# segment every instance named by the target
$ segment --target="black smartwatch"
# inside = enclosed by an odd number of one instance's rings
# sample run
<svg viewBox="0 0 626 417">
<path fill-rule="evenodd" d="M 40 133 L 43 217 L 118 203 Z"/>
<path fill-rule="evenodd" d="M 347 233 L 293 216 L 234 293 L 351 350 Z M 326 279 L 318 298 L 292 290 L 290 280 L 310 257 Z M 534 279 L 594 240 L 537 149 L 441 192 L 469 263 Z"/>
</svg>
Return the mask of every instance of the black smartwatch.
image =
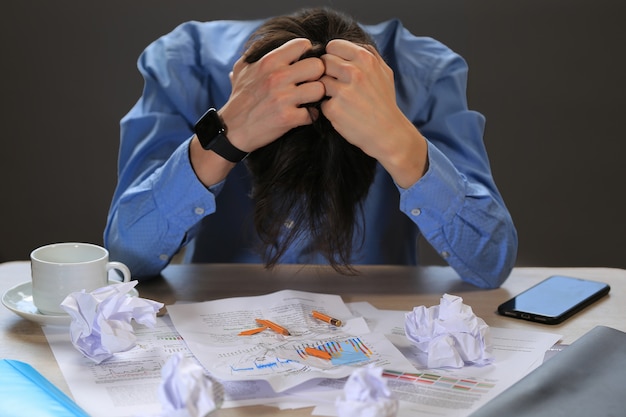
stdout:
<svg viewBox="0 0 626 417">
<path fill-rule="evenodd" d="M 199 140 L 202 147 L 206 150 L 211 150 L 229 161 L 235 163 L 239 162 L 246 157 L 248 153 L 237 148 L 229 141 L 226 135 L 226 128 L 217 111 L 215 108 L 210 108 L 198 121 L 195 125 L 194 130 Z"/>
</svg>

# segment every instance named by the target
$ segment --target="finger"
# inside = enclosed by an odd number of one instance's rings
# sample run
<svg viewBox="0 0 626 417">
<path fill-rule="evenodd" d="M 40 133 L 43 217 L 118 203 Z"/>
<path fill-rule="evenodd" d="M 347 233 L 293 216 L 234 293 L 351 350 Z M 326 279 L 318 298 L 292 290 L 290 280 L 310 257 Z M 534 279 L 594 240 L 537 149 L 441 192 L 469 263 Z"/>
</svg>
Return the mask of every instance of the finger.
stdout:
<svg viewBox="0 0 626 417">
<path fill-rule="evenodd" d="M 330 54 L 335 55 L 349 61 L 354 60 L 366 55 L 368 55 L 363 53 L 366 52 L 378 58 L 382 59 L 378 53 L 374 45 L 366 44 L 361 44 L 341 39 L 336 39 L 329 41 L 326 48 L 326 52 Z"/>
<path fill-rule="evenodd" d="M 275 119 L 274 126 L 281 126 L 285 129 L 279 133 L 277 137 L 283 134 L 287 131 L 294 128 L 305 125 L 311 124 L 313 121 L 313 115 L 307 107 L 302 106 L 300 107 L 295 107 L 291 108 L 286 112 L 278 119 Z"/>
<path fill-rule="evenodd" d="M 345 60 L 350 61 L 355 60 L 358 56 L 364 49 L 363 47 L 352 42 L 342 39 L 334 39 L 329 41 L 326 47 L 326 53 L 332 55 L 336 56 Z"/>
<path fill-rule="evenodd" d="M 298 116 L 296 120 L 297 122 L 295 127 L 303 126 L 308 125 L 314 122 L 318 115 L 318 113 L 314 112 L 310 109 L 305 107 L 297 108 Z"/>
<path fill-rule="evenodd" d="M 378 53 L 375 47 L 367 44 L 363 45 L 340 39 L 336 39 L 329 42 L 326 48 L 326 54 L 350 62 L 359 62 L 357 61 L 366 62 L 374 57 L 374 61 L 381 65 L 386 64 L 382 58 Z"/>
<path fill-rule="evenodd" d="M 338 56 L 329 54 L 324 54 L 320 59 L 322 60 L 324 68 L 324 78 L 330 77 L 337 78 L 343 73 L 342 67 L 348 62 Z"/>
<path fill-rule="evenodd" d="M 293 76 L 293 80 L 290 80 L 297 84 L 309 81 L 315 81 L 324 75 L 325 69 L 323 61 L 319 58 L 307 58 L 291 64 L 290 71 Z"/>
<path fill-rule="evenodd" d="M 325 96 L 334 97 L 337 93 L 338 89 L 340 86 L 340 82 L 334 76 L 324 75 L 319 81 L 323 84 L 324 88 Z"/>
<path fill-rule="evenodd" d="M 276 64 L 291 64 L 299 60 L 302 55 L 308 50 L 312 48 L 311 41 L 305 38 L 296 38 L 289 41 L 277 48 L 269 52 L 265 57 L 266 58 L 276 62 Z"/>
<path fill-rule="evenodd" d="M 296 105 L 300 106 L 300 105 L 317 102 L 323 99 L 326 95 L 326 91 L 323 83 L 318 81 L 310 81 L 312 82 L 307 82 L 300 85 L 296 88 Z"/>
</svg>

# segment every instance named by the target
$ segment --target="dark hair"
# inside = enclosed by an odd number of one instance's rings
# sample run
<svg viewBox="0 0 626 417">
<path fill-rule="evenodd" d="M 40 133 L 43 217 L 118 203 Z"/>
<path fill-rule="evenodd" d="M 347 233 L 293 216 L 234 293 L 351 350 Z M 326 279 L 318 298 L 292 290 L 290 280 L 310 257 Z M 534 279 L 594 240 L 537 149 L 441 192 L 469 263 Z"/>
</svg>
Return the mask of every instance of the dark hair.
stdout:
<svg viewBox="0 0 626 417">
<path fill-rule="evenodd" d="M 303 237 L 310 237 L 312 246 L 305 250 L 321 253 L 336 271 L 346 274 L 355 273 L 351 263 L 355 231 L 363 228 L 362 204 L 374 179 L 376 161 L 361 150 L 344 139 L 321 112 L 319 103 L 309 103 L 307 107 L 316 108 L 319 113 L 313 124 L 295 128 L 268 145 L 251 153 L 245 161 L 252 175 L 253 188 L 251 196 L 255 202 L 254 217 L 255 226 L 262 243 L 261 252 L 268 268 L 273 267 L 289 247 Z M 308 38 L 314 47 L 301 58 L 324 55 L 327 42 L 339 38 L 360 44 L 374 46 L 374 42 L 356 21 L 338 12 L 323 8 L 303 9 L 292 15 L 276 17 L 265 22 L 250 38 L 245 55 L 246 62 L 251 63 L 290 40 L 296 38 Z"/>
</svg>

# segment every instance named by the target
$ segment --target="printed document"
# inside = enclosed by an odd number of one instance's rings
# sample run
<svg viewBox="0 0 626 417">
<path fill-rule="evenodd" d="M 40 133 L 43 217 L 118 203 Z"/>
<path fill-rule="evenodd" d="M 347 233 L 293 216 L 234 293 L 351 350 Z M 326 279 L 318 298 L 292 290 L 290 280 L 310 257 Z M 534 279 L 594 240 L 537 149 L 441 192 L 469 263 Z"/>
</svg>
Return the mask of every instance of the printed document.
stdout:
<svg viewBox="0 0 626 417">
<path fill-rule="evenodd" d="M 168 311 L 175 326 L 198 361 L 216 378 L 227 381 L 266 380 L 276 392 L 281 392 L 316 378 L 341 378 L 349 376 L 356 367 L 374 364 L 379 367 L 406 372 L 416 371 L 406 357 L 381 333 L 372 333 L 362 317 L 355 318 L 339 296 L 290 290 L 285 290 L 261 296 L 232 298 L 199 303 L 177 304 L 168 307 Z M 258 327 L 256 319 L 269 320 L 287 329 L 290 335 L 280 334 L 270 329 L 251 335 L 243 336 L 239 333 Z M 312 311 L 320 311 L 345 323 L 338 327 L 317 319 L 312 315 Z M 306 347 L 323 350 L 333 355 L 330 360 L 306 354 Z"/>
<path fill-rule="evenodd" d="M 127 417 L 148 416 L 158 414 L 162 408 L 157 395 L 161 379 L 161 369 L 172 354 L 181 352 L 192 357 L 182 338 L 172 324 L 168 316 L 157 317 L 157 323 L 155 327 L 134 326 L 138 345 L 126 352 L 116 353 L 114 357 L 98 364 L 83 356 L 71 343 L 68 326 L 43 326 L 43 330 L 75 401 L 92 417 Z M 312 402 L 295 399 L 287 393 L 279 395 L 274 392 L 268 384 L 263 381 L 219 381 L 224 386 L 225 398 L 222 408 L 227 408 L 259 404 L 268 404 L 277 405 L 298 403 L 299 406 L 313 406 Z"/>
<path fill-rule="evenodd" d="M 484 367 L 466 367 L 458 369 L 429 369 L 422 367 L 423 359 L 407 340 L 403 328 L 405 311 L 379 310 L 367 303 L 352 303 L 345 305 L 338 296 L 322 296 L 323 303 L 319 304 L 318 296 L 304 293 L 304 305 L 318 310 L 345 321 L 343 333 L 349 330 L 350 338 L 360 339 L 363 346 L 377 353 L 369 356 L 362 352 L 353 358 L 357 363 L 365 358 L 380 356 L 390 388 L 400 400 L 400 415 L 457 417 L 468 416 L 542 363 L 546 351 L 559 339 L 560 335 L 541 332 L 491 328 L 495 359 L 494 364 Z M 181 334 L 167 315 L 158 319 L 154 329 L 136 325 L 137 346 L 128 352 L 116 353 L 114 357 L 98 365 L 81 355 L 71 344 L 68 328 L 63 326 L 44 326 L 43 330 L 76 402 L 93 417 L 133 417 L 158 413 L 161 407 L 157 395 L 157 389 L 161 381 L 161 368 L 173 353 L 181 352 L 193 356 Z M 215 376 L 224 387 L 225 395 L 224 408 L 259 404 L 271 405 L 281 408 L 316 406 L 312 415 L 336 416 L 334 401 L 341 394 L 345 379 L 327 378 L 313 379 L 277 394 L 264 378 L 228 381 Z M 315 341 L 315 334 L 340 344 L 349 340 L 343 335 L 335 339 L 338 330 L 323 322 L 301 319 L 306 325 L 299 326 L 296 318 L 288 320 L 289 312 L 269 313 L 277 308 L 268 303 L 254 311 L 263 317 L 238 318 L 236 327 L 224 329 L 211 337 L 222 342 L 219 348 L 229 349 L 229 345 L 223 342 L 230 339 L 239 340 L 245 336 L 232 336 L 240 330 L 256 326 L 255 318 L 270 319 L 284 325 L 296 337 L 306 335 Z M 394 368 L 395 361 L 386 352 L 390 342 L 408 361 L 410 369 Z M 260 333 L 267 344 L 283 346 L 282 335 L 266 330 Z M 260 371 L 285 372 L 278 364 L 262 368 L 268 362 L 257 362 Z M 314 372 L 332 371 L 333 364 L 320 365 Z M 250 357 L 244 355 L 242 364 Z M 290 303 L 300 304 L 293 298 Z M 241 311 L 252 308 L 251 304 Z"/>
<path fill-rule="evenodd" d="M 545 352 L 561 338 L 559 334 L 498 328 L 490 328 L 495 359 L 493 364 L 485 366 L 466 366 L 458 369 L 450 368 L 428 369 L 424 367 L 426 360 L 421 352 L 413 346 L 404 333 L 404 320 L 406 312 L 386 310 L 379 310 L 367 303 L 352 303 L 348 305 L 355 315 L 367 317 L 368 324 L 373 331 L 382 331 L 420 371 L 416 373 L 407 373 L 388 370 L 383 374 L 388 378 L 388 386 L 400 401 L 400 407 L 398 415 L 462 417 L 467 416 L 498 395 L 541 364 L 543 360 Z M 321 401 L 324 391 L 328 391 L 327 404 L 316 408 L 313 415 L 336 416 L 333 403 L 336 390 L 342 388 L 335 381 L 328 380 L 320 382 L 316 396 Z"/>
</svg>

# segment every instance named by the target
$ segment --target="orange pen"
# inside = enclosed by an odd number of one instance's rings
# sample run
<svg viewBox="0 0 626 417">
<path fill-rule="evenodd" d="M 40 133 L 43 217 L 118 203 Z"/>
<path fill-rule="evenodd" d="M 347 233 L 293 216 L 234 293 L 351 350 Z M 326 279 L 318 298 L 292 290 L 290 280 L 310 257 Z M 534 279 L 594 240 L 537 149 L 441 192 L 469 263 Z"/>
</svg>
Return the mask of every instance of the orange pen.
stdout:
<svg viewBox="0 0 626 417">
<path fill-rule="evenodd" d="M 326 360 L 330 360 L 332 356 L 331 355 L 331 354 L 325 351 L 318 349 L 310 347 L 305 347 L 305 352 L 309 355 L 318 357 Z"/>
<path fill-rule="evenodd" d="M 338 319 L 333 318 L 327 315 L 320 312 L 314 310 L 313 312 L 312 310 L 312 316 L 315 318 L 326 322 L 337 327 L 341 327 L 342 325 L 342 321 Z"/>
<path fill-rule="evenodd" d="M 268 320 L 259 319 L 255 319 L 257 323 L 263 326 L 265 326 L 278 333 L 289 337 L 290 333 L 288 330 L 281 326 Z"/>
</svg>

